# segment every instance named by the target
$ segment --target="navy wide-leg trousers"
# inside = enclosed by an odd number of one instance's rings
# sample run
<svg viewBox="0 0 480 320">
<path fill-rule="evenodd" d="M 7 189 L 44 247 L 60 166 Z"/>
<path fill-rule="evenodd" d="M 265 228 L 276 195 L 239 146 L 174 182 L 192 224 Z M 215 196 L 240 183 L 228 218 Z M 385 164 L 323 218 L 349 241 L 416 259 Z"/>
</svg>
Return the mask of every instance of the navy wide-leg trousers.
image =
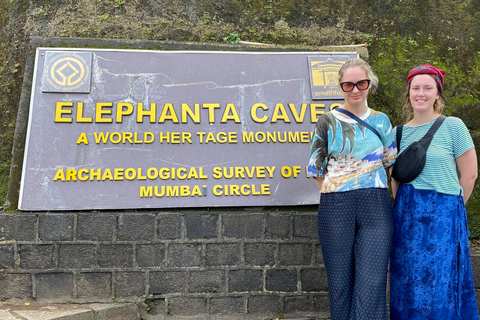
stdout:
<svg viewBox="0 0 480 320">
<path fill-rule="evenodd" d="M 370 188 L 343 192 L 321 194 L 318 215 L 318 232 L 327 274 L 331 316 L 331 320 L 388 320 L 387 308 L 386 288 L 388 265 L 391 249 L 393 226 L 391 200 L 387 189 L 379 188 Z"/>
</svg>

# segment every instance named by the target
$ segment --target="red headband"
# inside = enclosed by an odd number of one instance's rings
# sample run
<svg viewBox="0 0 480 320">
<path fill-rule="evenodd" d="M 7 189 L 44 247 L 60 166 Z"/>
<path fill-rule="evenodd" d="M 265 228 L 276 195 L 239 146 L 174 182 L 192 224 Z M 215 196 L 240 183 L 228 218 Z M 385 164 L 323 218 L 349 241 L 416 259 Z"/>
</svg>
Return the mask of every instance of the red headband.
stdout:
<svg viewBox="0 0 480 320">
<path fill-rule="evenodd" d="M 437 68 L 433 66 L 426 64 L 412 68 L 408 75 L 406 80 L 407 84 L 409 83 L 414 76 L 421 74 L 428 74 L 432 76 L 436 82 L 440 95 L 441 95 L 443 91 L 444 79 L 445 71 Z"/>
</svg>

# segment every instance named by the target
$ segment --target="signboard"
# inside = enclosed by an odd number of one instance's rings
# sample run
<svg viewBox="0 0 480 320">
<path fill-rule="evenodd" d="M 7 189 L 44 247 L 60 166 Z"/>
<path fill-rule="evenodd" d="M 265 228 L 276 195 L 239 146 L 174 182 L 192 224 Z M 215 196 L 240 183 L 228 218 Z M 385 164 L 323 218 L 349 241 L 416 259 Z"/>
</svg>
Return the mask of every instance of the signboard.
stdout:
<svg viewBox="0 0 480 320">
<path fill-rule="evenodd" d="M 19 210 L 77 210 L 184 207 L 304 205 L 318 203 L 319 193 L 315 182 L 306 176 L 312 130 L 318 117 L 327 110 L 342 103 L 332 76 L 344 61 L 357 57 L 357 53 L 302 53 L 161 51 L 38 48 L 36 55 L 26 146 L 19 201 Z"/>
</svg>

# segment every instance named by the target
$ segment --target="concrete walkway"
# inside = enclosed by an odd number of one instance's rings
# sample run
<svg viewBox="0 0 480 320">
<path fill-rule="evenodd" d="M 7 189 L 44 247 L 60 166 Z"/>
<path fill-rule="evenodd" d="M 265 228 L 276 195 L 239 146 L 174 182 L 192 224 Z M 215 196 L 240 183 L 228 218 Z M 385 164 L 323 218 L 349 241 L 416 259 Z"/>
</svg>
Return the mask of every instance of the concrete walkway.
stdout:
<svg viewBox="0 0 480 320">
<path fill-rule="evenodd" d="M 286 320 L 290 319 L 301 320 L 327 320 L 329 315 L 325 313 L 285 314 L 279 316 L 275 316 L 264 314 L 214 314 L 206 314 L 186 316 L 164 315 L 157 315 L 147 314 L 145 307 L 141 304 L 129 303 L 117 303 L 67 304 L 44 304 L 36 303 L 26 304 L 6 302 L 0 302 L 0 319 L 3 320 L 167 320 L 262 320 L 279 319 Z"/>
</svg>

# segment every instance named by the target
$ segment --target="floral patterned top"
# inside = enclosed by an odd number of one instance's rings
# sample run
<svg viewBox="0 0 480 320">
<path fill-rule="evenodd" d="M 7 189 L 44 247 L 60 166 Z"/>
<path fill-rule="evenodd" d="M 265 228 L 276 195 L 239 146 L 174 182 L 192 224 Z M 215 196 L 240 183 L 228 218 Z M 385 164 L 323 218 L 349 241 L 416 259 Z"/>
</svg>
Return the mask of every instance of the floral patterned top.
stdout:
<svg viewBox="0 0 480 320">
<path fill-rule="evenodd" d="M 308 176 L 324 177 L 321 193 L 341 192 L 363 188 L 388 188 L 385 168 L 394 164 L 397 154 L 397 148 L 389 118 L 383 113 L 367 108 L 367 112 L 359 118 L 372 126 L 380 133 L 381 139 L 372 131 L 350 118 L 346 118 L 335 110 L 323 114 L 318 120 L 314 130 L 314 136 L 311 144 L 310 157 L 307 172 Z"/>
</svg>

